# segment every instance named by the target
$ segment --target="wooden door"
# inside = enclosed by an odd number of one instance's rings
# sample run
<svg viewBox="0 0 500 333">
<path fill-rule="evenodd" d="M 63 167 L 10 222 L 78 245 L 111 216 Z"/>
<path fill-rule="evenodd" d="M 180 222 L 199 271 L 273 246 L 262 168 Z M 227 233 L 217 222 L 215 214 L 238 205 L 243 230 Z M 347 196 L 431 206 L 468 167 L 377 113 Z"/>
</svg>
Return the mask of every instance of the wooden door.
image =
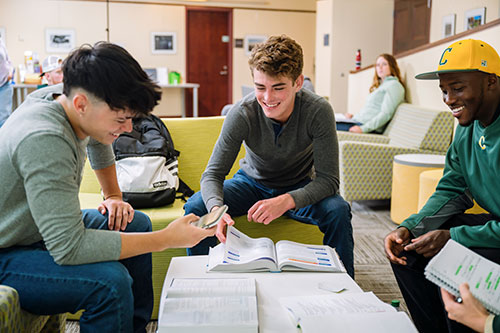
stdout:
<svg viewBox="0 0 500 333">
<path fill-rule="evenodd" d="M 395 0 L 394 14 L 393 41 L 393 54 L 397 54 L 417 47 L 429 43 L 431 7 L 431 0 Z"/>
<path fill-rule="evenodd" d="M 199 94 L 199 116 L 211 116 L 220 115 L 223 106 L 232 102 L 232 10 L 228 8 L 207 8 L 187 7 L 186 23 L 187 55 L 187 82 L 200 83 Z M 186 96 L 186 106 L 191 105 L 191 91 Z M 192 107 L 187 107 L 188 115 L 192 115 Z"/>
</svg>

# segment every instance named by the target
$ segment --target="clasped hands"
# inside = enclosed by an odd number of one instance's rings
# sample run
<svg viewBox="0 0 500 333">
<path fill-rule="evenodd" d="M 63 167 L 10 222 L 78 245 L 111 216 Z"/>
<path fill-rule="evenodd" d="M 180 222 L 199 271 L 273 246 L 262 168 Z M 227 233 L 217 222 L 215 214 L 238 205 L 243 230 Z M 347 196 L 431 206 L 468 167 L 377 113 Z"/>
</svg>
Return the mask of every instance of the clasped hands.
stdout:
<svg viewBox="0 0 500 333">
<path fill-rule="evenodd" d="M 295 208 L 295 202 L 290 194 L 287 193 L 273 198 L 258 201 L 248 210 L 247 219 L 250 222 L 262 223 L 266 225 L 270 223 L 275 219 L 283 215 L 287 211 Z M 234 221 L 228 213 L 225 213 L 223 217 L 217 225 L 216 235 L 220 242 L 225 243 L 226 239 L 225 234 L 225 227 L 228 226 L 234 225 Z M 218 207 L 215 205 L 212 210 Z"/>
<path fill-rule="evenodd" d="M 384 243 L 386 256 L 392 263 L 406 265 L 407 258 L 404 256 L 400 256 L 403 251 L 413 251 L 426 257 L 431 257 L 438 253 L 450 238 L 450 234 L 449 230 L 434 230 L 412 239 L 410 232 L 407 228 L 401 227 L 389 233 L 385 238 Z"/>
</svg>

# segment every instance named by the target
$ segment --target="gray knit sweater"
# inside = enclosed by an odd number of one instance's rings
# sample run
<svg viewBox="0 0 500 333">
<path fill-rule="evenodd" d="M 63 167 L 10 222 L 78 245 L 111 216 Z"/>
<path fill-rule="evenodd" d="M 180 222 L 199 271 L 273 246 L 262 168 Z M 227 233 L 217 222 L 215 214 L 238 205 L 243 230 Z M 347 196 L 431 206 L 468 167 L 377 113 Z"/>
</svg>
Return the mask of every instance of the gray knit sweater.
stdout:
<svg viewBox="0 0 500 333">
<path fill-rule="evenodd" d="M 252 92 L 233 106 L 226 118 L 222 130 L 201 180 L 202 196 L 208 211 L 214 206 L 223 204 L 222 184 L 230 170 L 243 143 L 247 154 L 240 162 L 241 169 L 250 177 L 270 188 L 281 188 L 293 185 L 309 177 L 314 180 L 302 188 L 289 192 L 298 208 L 313 204 L 328 196 L 337 194 L 339 186 L 338 144 L 332 107 L 325 99 L 303 88 L 296 94 L 293 112 L 277 137 L 272 125 L 278 123 L 266 117 Z"/>
<path fill-rule="evenodd" d="M 121 238 L 118 232 L 86 229 L 83 223 L 78 196 L 87 147 L 93 168 L 97 170 L 114 164 L 114 156 L 111 148 L 88 139 L 81 140 L 77 138 L 61 105 L 53 99 L 53 93 L 62 93 L 62 84 L 41 89 L 29 95 L 27 99 L 10 117 L 0 131 L 0 211 L 0 249 L 17 245 L 28 245 L 42 240 L 56 262 L 60 264 L 80 264 L 118 259 L 121 251 Z"/>
</svg>

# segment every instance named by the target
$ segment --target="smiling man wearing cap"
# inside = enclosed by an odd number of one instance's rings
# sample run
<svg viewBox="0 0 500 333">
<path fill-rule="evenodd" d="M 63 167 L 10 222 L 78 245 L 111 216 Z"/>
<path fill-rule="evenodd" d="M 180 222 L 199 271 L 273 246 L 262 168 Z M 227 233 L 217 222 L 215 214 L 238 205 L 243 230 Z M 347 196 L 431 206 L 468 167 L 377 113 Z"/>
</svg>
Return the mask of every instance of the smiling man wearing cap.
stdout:
<svg viewBox="0 0 500 333">
<path fill-rule="evenodd" d="M 453 141 L 447 153 L 444 173 L 434 193 L 419 212 L 410 216 L 395 230 L 385 237 L 385 252 L 390 261 L 400 288 L 419 332 L 470 332 L 469 328 L 448 319 L 440 298 L 440 292 L 438 287 L 426 279 L 423 273 L 427 263 L 444 245 L 450 238 L 495 262 L 500 263 L 500 197 L 498 193 L 500 182 L 498 171 L 500 164 L 500 59 L 496 51 L 484 41 L 468 39 L 456 42 L 445 49 L 440 58 L 437 71 L 417 75 L 416 79 L 439 79 L 444 101 L 457 119 L 459 124 Z M 473 206 L 473 199 L 482 207 L 487 210 L 489 214 L 464 214 L 465 211 Z M 500 317 L 488 322 L 489 330 L 493 324 L 496 330 L 500 329 Z"/>
<path fill-rule="evenodd" d="M 62 65 L 62 59 L 56 55 L 52 55 L 44 59 L 42 63 L 42 68 L 43 72 L 40 76 L 46 78 L 48 85 L 54 85 L 63 82 L 63 72 L 61 67 Z"/>
</svg>

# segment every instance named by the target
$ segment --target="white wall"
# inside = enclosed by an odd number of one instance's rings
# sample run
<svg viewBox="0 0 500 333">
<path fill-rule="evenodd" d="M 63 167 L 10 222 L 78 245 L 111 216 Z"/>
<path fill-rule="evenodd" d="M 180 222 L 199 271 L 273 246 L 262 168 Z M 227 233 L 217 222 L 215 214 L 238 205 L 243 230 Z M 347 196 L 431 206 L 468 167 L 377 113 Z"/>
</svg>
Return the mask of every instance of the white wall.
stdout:
<svg viewBox="0 0 500 333">
<path fill-rule="evenodd" d="M 499 0 L 436 0 L 432 2 L 431 22 L 430 33 L 430 43 L 434 42 L 443 38 L 442 31 L 442 27 L 443 17 L 451 14 L 455 14 L 455 33 L 457 34 L 465 31 L 465 27 L 464 23 L 465 19 L 465 11 L 482 7 L 486 7 L 486 18 L 485 23 L 491 22 L 499 17 L 500 4 Z"/>
<path fill-rule="evenodd" d="M 305 56 L 305 74 L 314 78 L 315 37 L 316 5 L 315 0 L 226 0 L 201 2 L 197 1 L 172 1 L 168 0 L 144 1 L 139 0 L 129 1 L 121 0 L 117 2 L 109 1 L 109 17 L 110 41 L 123 46 L 134 56 L 143 67 L 163 67 L 180 72 L 184 79 L 186 72 L 186 6 L 208 6 L 237 7 L 233 11 L 233 38 L 242 38 L 246 35 L 262 34 L 269 36 L 273 34 L 288 34 L 299 42 L 303 47 Z M 106 40 L 106 3 L 102 1 L 62 0 L 0 0 L 0 27 L 6 28 L 6 45 L 14 66 L 24 63 L 24 51 L 29 50 L 37 52 L 41 62 L 48 54 L 45 49 L 45 28 L 75 29 L 76 35 L 76 45 Z M 241 97 L 241 85 L 252 83 L 248 69 L 247 58 L 242 48 L 233 48 L 233 101 Z M 177 53 L 173 55 L 157 55 L 151 53 L 150 42 L 150 32 L 177 32 Z M 176 89 L 164 89 L 161 103 L 155 110 L 156 115 L 177 116 L 181 114 L 181 91 Z"/>
<path fill-rule="evenodd" d="M 380 53 L 390 53 L 392 49 L 393 0 L 319 0 L 317 4 L 317 16 L 322 16 L 326 23 L 317 23 L 318 30 L 316 44 L 317 55 L 316 72 L 316 80 L 317 91 L 322 95 L 328 97 L 335 111 L 343 113 L 347 111 L 347 91 L 349 71 L 355 70 L 355 56 L 357 49 L 361 49 L 362 55 L 362 67 L 371 64 Z M 323 47 L 323 35 L 330 27 L 330 49 Z M 329 74 L 329 78 L 320 77 Z M 326 51 L 326 56 L 320 52 Z"/>
</svg>

